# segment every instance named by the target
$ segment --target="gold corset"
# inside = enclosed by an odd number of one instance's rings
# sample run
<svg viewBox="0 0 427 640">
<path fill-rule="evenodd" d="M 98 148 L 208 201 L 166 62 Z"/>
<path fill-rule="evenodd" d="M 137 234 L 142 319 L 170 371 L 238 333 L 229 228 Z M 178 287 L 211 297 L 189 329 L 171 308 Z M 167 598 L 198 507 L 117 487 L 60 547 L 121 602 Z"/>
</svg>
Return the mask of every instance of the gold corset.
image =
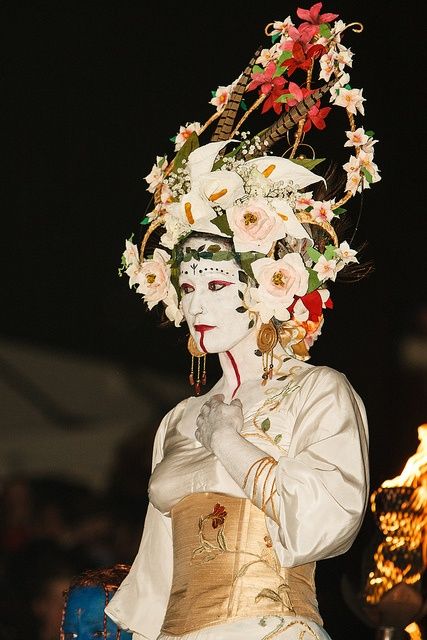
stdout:
<svg viewBox="0 0 427 640">
<path fill-rule="evenodd" d="M 162 630 L 173 635 L 180 635 L 206 627 L 244 618 L 272 615 L 287 615 L 304 616 L 322 625 L 316 601 L 314 580 L 315 562 L 288 569 L 280 567 L 266 527 L 264 513 L 248 500 L 219 493 L 195 493 L 187 496 L 171 509 L 174 556 L 173 583 Z"/>
</svg>

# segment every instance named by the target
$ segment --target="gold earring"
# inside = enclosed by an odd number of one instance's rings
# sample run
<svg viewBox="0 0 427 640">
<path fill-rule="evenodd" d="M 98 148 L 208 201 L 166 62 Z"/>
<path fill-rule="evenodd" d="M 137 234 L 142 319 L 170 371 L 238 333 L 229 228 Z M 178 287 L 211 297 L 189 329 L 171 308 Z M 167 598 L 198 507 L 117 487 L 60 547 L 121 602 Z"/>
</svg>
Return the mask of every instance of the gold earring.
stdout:
<svg viewBox="0 0 427 640">
<path fill-rule="evenodd" d="M 190 335 L 188 339 L 187 347 L 191 357 L 191 367 L 189 377 L 189 384 L 194 387 L 195 396 L 199 396 L 201 392 L 201 386 L 206 385 L 207 376 L 206 375 L 206 353 L 198 349 L 194 338 Z M 195 373 L 195 357 L 197 360 L 197 370 Z"/>
<path fill-rule="evenodd" d="M 257 338 L 257 346 L 262 355 L 262 364 L 263 368 L 262 381 L 262 385 L 266 384 L 268 379 L 271 379 L 273 374 L 273 350 L 278 341 L 278 335 L 277 330 L 273 322 L 271 321 L 265 324 L 263 323 L 258 331 Z"/>
</svg>

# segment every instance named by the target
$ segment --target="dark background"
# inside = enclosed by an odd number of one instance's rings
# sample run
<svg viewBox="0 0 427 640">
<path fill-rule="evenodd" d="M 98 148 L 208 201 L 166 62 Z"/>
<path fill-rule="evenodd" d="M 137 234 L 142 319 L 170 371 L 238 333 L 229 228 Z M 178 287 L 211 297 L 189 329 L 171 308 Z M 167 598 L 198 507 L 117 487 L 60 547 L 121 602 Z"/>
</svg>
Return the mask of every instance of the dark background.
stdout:
<svg viewBox="0 0 427 640">
<path fill-rule="evenodd" d="M 137 228 L 148 201 L 145 180 L 157 155 L 172 155 L 173 145 L 168 141 L 186 121 L 205 121 L 212 112 L 211 91 L 234 80 L 263 39 L 263 27 L 269 22 L 295 14 L 294 4 L 273 2 L 194 3 L 86 3 L 9 3 L 5 22 L 6 118 L 6 169 L 1 176 L 7 199 L 3 214 L 2 338 L 109 358 L 130 367 L 144 366 L 187 376 L 185 330 L 159 328 L 156 315 L 146 313 L 139 297 L 128 291 L 127 279 L 116 276 L 125 239 Z M 422 136 L 424 132 L 425 89 L 422 75 L 426 60 L 418 2 L 406 9 L 396 1 L 324 3 L 324 11 L 336 11 L 345 22 L 361 20 L 366 28 L 361 36 L 348 31 L 344 43 L 355 51 L 351 85 L 364 88 L 366 116 L 363 123 L 377 135 L 376 159 L 383 179 L 366 193 L 359 240 L 368 239 L 367 257 L 375 258 L 376 272 L 358 285 L 337 285 L 333 292 L 335 309 L 327 314 L 323 335 L 313 350 L 313 362 L 327 364 L 344 372 L 365 401 L 371 426 L 372 487 L 399 473 L 405 460 L 417 447 L 417 427 L 425 418 L 425 375 L 413 370 L 401 356 L 404 341 L 415 335 L 422 336 L 426 302 L 424 281 L 425 207 Z M 368 637 L 368 630 L 359 624 L 340 599 L 338 584 L 343 571 L 358 580 L 360 556 L 373 532 L 370 513 L 358 542 L 347 557 L 319 564 L 320 597 L 327 627 L 334 638 Z"/>
</svg>

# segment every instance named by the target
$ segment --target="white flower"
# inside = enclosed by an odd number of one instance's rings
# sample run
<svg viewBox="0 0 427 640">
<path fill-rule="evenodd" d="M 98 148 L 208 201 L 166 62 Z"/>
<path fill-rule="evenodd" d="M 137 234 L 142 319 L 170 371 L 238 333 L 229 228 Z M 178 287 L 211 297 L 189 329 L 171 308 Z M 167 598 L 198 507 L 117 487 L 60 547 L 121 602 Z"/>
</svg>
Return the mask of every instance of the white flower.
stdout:
<svg viewBox="0 0 427 640">
<path fill-rule="evenodd" d="M 344 107 L 351 113 L 355 115 L 358 110 L 364 116 L 364 108 L 363 103 L 365 100 L 362 95 L 363 89 L 346 89 L 345 87 L 341 87 L 337 96 L 335 97 L 334 102 L 335 105 Z"/>
<path fill-rule="evenodd" d="M 359 147 L 368 143 L 370 139 L 365 133 L 364 127 L 360 127 L 354 131 L 346 131 L 346 135 L 348 139 L 344 146 L 347 147 L 352 146 Z"/>
<path fill-rule="evenodd" d="M 282 21 L 275 21 L 273 24 L 273 28 L 270 34 L 271 35 L 279 34 L 286 35 L 288 31 L 289 27 L 294 26 L 294 24 L 290 16 L 289 16 Z"/>
<path fill-rule="evenodd" d="M 355 195 L 358 190 L 361 191 L 362 180 L 359 169 L 356 171 L 352 171 L 348 172 L 347 176 L 347 180 L 345 189 Z"/>
<path fill-rule="evenodd" d="M 338 43 L 338 50 L 335 56 L 336 63 L 337 61 L 341 70 L 346 66 L 352 67 L 352 59 L 354 54 L 350 49 Z"/>
<path fill-rule="evenodd" d="M 381 178 L 378 171 L 378 167 L 373 161 L 373 152 L 368 152 L 361 150 L 358 157 L 359 162 L 361 167 L 364 167 L 369 173 L 372 177 L 372 182 L 378 182 Z"/>
<path fill-rule="evenodd" d="M 164 224 L 166 231 L 160 238 L 160 243 L 164 246 L 170 249 L 173 249 L 179 239 L 189 234 L 191 230 L 190 225 L 184 221 L 181 216 L 171 211 L 166 215 Z"/>
<path fill-rule="evenodd" d="M 358 259 L 355 257 L 358 252 L 350 248 L 348 242 L 344 241 L 344 242 L 340 243 L 339 247 L 335 249 L 335 256 L 341 260 L 344 264 L 348 264 L 354 262 L 358 263 Z"/>
<path fill-rule="evenodd" d="M 254 304 L 253 310 L 260 314 L 262 322 L 268 322 L 273 316 L 280 320 L 286 320 L 290 318 L 288 308 L 292 303 L 295 296 L 302 296 L 307 292 L 308 282 L 308 272 L 299 253 L 290 253 L 278 260 L 270 258 L 263 258 L 252 262 L 252 269 L 258 284 L 258 288 L 251 288 L 251 297 Z"/>
<path fill-rule="evenodd" d="M 210 100 L 210 104 L 214 105 L 217 109 L 217 111 L 222 111 L 227 103 L 229 99 L 233 86 L 232 84 L 227 86 L 219 86 L 216 91 L 214 97 Z"/>
<path fill-rule="evenodd" d="M 178 299 L 176 291 L 174 287 L 170 285 L 168 293 L 166 297 L 163 301 L 165 305 L 165 313 L 167 317 L 170 321 L 174 322 L 175 326 L 178 327 L 182 321 L 184 316 L 178 304 Z"/>
<path fill-rule="evenodd" d="M 283 181 L 285 184 L 290 181 L 296 184 L 301 189 L 312 184 L 321 181 L 325 181 L 322 177 L 310 171 L 301 165 L 297 163 L 287 159 L 275 156 L 264 156 L 247 161 L 244 166 L 255 166 L 255 168 L 272 182 Z"/>
<path fill-rule="evenodd" d="M 347 73 L 342 73 L 337 79 L 337 81 L 332 87 L 330 90 L 331 97 L 330 98 L 330 102 L 333 102 L 336 98 L 340 89 L 346 85 L 349 84 L 350 80 L 350 75 Z"/>
<path fill-rule="evenodd" d="M 335 281 L 338 269 L 337 268 L 337 263 L 334 259 L 327 260 L 322 254 L 313 268 L 313 270 L 317 272 L 318 276 L 321 281 L 328 279 Z"/>
<path fill-rule="evenodd" d="M 156 156 L 156 162 L 153 166 L 150 173 L 144 177 L 148 184 L 149 185 L 147 189 L 150 193 L 154 193 L 156 189 L 161 183 L 164 177 L 164 171 L 167 165 L 167 160 L 166 156 Z"/>
<path fill-rule="evenodd" d="M 331 200 L 329 201 L 314 201 L 312 207 L 313 207 L 310 213 L 311 217 L 315 220 L 324 221 L 330 221 L 334 217 L 334 213 L 332 207 L 333 201 Z"/>
<path fill-rule="evenodd" d="M 306 192 L 298 195 L 296 202 L 296 210 L 303 210 L 310 206 L 313 206 L 313 192 Z"/>
<path fill-rule="evenodd" d="M 243 204 L 236 205 L 226 210 L 227 219 L 230 227 L 233 232 L 233 241 L 236 251 L 240 252 L 251 251 L 256 251 L 266 254 L 270 249 L 274 241 L 278 240 L 284 236 L 286 232 L 285 220 L 288 216 L 284 213 L 280 216 L 265 198 L 253 197 Z M 283 208 L 287 207 L 290 208 L 286 201 L 282 201 L 284 204 Z M 287 212 L 293 215 L 292 211 Z"/>
<path fill-rule="evenodd" d="M 219 205 L 224 209 L 233 205 L 236 200 L 242 198 L 245 194 L 244 183 L 241 177 L 234 171 L 222 170 L 218 170 L 200 176 L 195 179 L 192 184 L 192 188 L 211 206 Z"/>
<path fill-rule="evenodd" d="M 201 129 L 201 124 L 198 122 L 194 122 L 192 123 L 188 123 L 184 126 L 180 126 L 179 132 L 176 136 L 175 141 L 175 152 L 182 148 L 186 141 L 191 135 L 194 131 L 198 135 Z"/>
<path fill-rule="evenodd" d="M 126 248 L 123 254 L 123 260 L 126 267 L 125 272 L 129 277 L 129 287 L 132 287 L 137 281 L 137 277 L 140 270 L 140 266 L 139 253 L 138 247 L 128 240 L 127 239 L 125 244 Z"/>
<path fill-rule="evenodd" d="M 269 62 L 277 60 L 282 52 L 280 48 L 280 44 L 276 42 L 271 48 L 267 49 L 262 49 L 260 54 L 256 61 L 256 64 L 260 64 L 261 66 L 266 67 Z"/>
<path fill-rule="evenodd" d="M 167 297 L 171 285 L 170 280 L 170 266 L 167 264 L 171 256 L 166 252 L 156 248 L 154 251 L 153 258 L 145 260 L 141 263 L 139 271 L 136 277 L 136 282 L 138 283 L 137 292 L 142 294 L 150 310 L 159 302 Z"/>
<path fill-rule="evenodd" d="M 194 179 L 204 174 L 211 172 L 213 166 L 218 153 L 228 144 L 235 140 L 226 140 L 207 144 L 199 147 L 189 154 L 186 168 L 192 182 L 193 184 Z"/>
<path fill-rule="evenodd" d="M 321 71 L 319 75 L 319 79 L 323 79 L 327 82 L 330 78 L 335 68 L 334 61 L 334 52 L 331 50 L 321 56 L 319 63 L 320 62 Z"/>
<path fill-rule="evenodd" d="M 331 32 L 334 37 L 334 41 L 338 43 L 341 39 L 341 34 L 345 29 L 347 25 L 340 19 L 335 21 L 332 29 Z"/>
</svg>

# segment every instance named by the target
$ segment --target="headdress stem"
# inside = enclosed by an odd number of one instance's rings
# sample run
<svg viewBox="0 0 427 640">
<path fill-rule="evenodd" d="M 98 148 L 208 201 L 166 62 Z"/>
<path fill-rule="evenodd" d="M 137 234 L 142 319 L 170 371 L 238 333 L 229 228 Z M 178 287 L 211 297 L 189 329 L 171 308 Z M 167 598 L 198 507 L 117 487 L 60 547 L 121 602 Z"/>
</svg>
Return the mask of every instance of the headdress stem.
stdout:
<svg viewBox="0 0 427 640">
<path fill-rule="evenodd" d="M 230 139 L 231 138 L 239 131 L 241 126 L 244 122 L 258 107 L 264 101 L 267 96 L 267 94 L 261 94 L 258 98 L 244 114 L 230 135 Z"/>
</svg>

